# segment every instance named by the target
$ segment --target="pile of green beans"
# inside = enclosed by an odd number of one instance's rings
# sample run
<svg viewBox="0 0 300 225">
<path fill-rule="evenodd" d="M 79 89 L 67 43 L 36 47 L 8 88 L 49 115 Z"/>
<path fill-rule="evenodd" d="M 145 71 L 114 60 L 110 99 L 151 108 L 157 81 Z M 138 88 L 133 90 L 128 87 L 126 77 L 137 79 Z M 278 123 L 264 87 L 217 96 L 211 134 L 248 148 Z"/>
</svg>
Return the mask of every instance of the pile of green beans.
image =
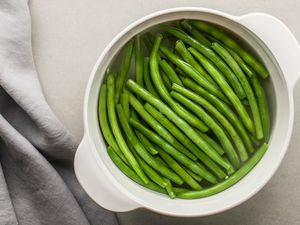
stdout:
<svg viewBox="0 0 300 225">
<path fill-rule="evenodd" d="M 207 22 L 191 20 L 184 20 L 169 24 L 162 24 L 154 29 L 156 31 L 137 35 L 125 45 L 121 52 L 121 63 L 118 70 L 107 68 L 106 81 L 101 85 L 99 93 L 98 112 L 99 125 L 107 145 L 107 152 L 114 163 L 124 174 L 135 182 L 152 191 L 167 195 L 171 198 L 193 199 L 207 197 L 225 190 L 243 178 L 259 161 L 267 150 L 270 136 L 270 122 L 267 97 L 261 84 L 261 79 L 268 79 L 268 72 L 261 62 L 257 59 L 225 30 Z M 128 79 L 128 73 L 135 75 L 134 79 Z M 168 38 L 163 38 L 167 32 Z"/>
</svg>

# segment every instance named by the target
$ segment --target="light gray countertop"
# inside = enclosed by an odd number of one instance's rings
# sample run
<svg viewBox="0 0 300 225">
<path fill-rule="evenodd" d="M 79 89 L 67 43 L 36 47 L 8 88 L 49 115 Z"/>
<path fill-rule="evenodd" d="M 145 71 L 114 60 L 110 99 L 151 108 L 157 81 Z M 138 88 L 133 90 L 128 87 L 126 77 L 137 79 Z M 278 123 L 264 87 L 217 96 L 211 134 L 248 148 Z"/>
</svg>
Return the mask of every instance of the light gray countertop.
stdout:
<svg viewBox="0 0 300 225">
<path fill-rule="evenodd" d="M 288 26 L 300 43 L 300 0 L 251 0 L 228 0 L 224 1 L 202 0 L 189 1 L 171 0 L 153 0 L 149 1 L 135 0 L 118 1 L 114 0 L 107 1 L 99 0 L 53 0 L 49 1 L 31 0 L 30 5 L 32 17 L 33 51 L 35 61 L 45 95 L 51 107 L 61 120 L 79 141 L 83 135 L 82 112 L 82 106 L 86 83 L 92 68 L 99 55 L 104 48 L 117 33 L 134 21 L 152 12 L 167 8 L 183 6 L 191 6 L 206 7 L 224 11 L 236 15 L 240 15 L 252 12 L 266 12 L 279 18 Z M 300 225 L 300 164 L 299 137 L 300 131 L 300 81 L 296 86 L 294 91 L 295 105 L 295 121 L 293 134 L 288 152 L 281 166 L 273 178 L 259 193 L 242 205 L 224 213 L 217 215 L 203 218 L 183 219 L 167 217 L 144 210 L 139 210 L 128 213 L 120 213 L 119 218 L 122 224 L 133 225 L 179 224 L 232 225 Z"/>
</svg>

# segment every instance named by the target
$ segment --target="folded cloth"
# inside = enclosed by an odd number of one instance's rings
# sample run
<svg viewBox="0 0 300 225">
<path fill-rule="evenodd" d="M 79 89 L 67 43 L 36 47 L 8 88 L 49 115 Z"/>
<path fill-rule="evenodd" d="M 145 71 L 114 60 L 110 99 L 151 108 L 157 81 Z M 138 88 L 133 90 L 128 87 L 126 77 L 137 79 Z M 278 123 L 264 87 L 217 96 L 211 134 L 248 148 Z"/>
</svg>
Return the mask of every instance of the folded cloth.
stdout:
<svg viewBox="0 0 300 225">
<path fill-rule="evenodd" d="M 118 224 L 115 214 L 105 210 L 96 205 L 83 191 L 75 178 L 73 170 L 73 160 L 77 143 L 55 116 L 45 101 L 34 65 L 31 46 L 31 24 L 28 6 L 28 0 L 0 0 L 0 138 L 0 225 L 7 225 L 19 224 L 30 225 L 44 224 L 49 225 L 86 225 L 90 224 L 113 225 Z"/>
</svg>

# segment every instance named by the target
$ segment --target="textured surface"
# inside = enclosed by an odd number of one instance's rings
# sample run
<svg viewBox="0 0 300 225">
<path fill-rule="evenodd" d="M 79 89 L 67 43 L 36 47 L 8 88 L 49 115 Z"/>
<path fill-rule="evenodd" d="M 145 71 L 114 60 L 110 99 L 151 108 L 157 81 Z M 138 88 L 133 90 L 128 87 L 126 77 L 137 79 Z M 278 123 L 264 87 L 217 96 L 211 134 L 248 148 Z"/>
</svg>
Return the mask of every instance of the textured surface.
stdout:
<svg viewBox="0 0 300 225">
<path fill-rule="evenodd" d="M 27 0 L 0 0 L 0 7 L 0 225 L 51 225 L 55 224 L 70 225 L 114 225 L 118 224 L 114 214 L 97 206 L 87 195 L 76 180 L 73 170 L 73 157 L 78 144 L 50 109 L 43 96 L 37 74 L 34 67 L 31 46 L 31 22 Z"/>
<path fill-rule="evenodd" d="M 50 105 L 58 116 L 76 137 L 79 142 L 83 133 L 82 124 L 82 103 L 86 84 L 91 70 L 98 56 L 104 48 L 116 34 L 132 22 L 141 17 L 155 11 L 172 7 L 185 6 L 191 6 L 208 7 L 220 10 L 236 15 L 240 15 L 252 12 L 265 12 L 280 18 L 292 31 L 300 42 L 300 17 L 299 13 L 300 7 L 300 0 L 275 0 L 271 2 L 266 0 L 257 0 L 249 1 L 245 0 L 207 1 L 198 0 L 192 1 L 167 0 L 137 1 L 130 0 L 126 1 L 80 0 L 57 0 L 47 1 L 31 0 L 30 4 L 33 23 L 33 45 L 35 61 L 45 95 Z M 298 162 L 300 155 L 298 148 L 299 144 L 300 124 L 300 81 L 295 89 L 295 122 L 294 131 L 289 150 L 280 168 L 274 177 L 261 192 L 241 206 L 225 213 L 210 217 L 204 218 L 182 219 L 166 217 L 144 210 L 119 214 L 119 218 L 123 224 L 137 225 L 142 223 L 148 225 L 165 224 L 180 224 L 233 225 L 237 224 L 250 225 L 279 225 L 284 224 L 295 225 L 300 224 L 300 199 L 299 192 L 300 178 L 299 174 L 300 166 Z"/>
</svg>

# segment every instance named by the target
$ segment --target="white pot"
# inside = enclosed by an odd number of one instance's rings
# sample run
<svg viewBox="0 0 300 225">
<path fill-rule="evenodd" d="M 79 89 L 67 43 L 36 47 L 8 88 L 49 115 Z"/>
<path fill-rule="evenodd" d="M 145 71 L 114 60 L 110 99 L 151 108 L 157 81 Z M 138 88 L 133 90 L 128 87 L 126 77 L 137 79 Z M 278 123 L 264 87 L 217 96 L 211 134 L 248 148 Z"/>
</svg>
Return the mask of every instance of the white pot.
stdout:
<svg viewBox="0 0 300 225">
<path fill-rule="evenodd" d="M 175 216 L 182 216 L 186 217 L 210 215 L 229 209 L 242 203 L 259 191 L 270 179 L 280 164 L 286 152 L 292 132 L 294 115 L 293 88 L 300 74 L 300 48 L 295 38 L 285 25 L 277 19 L 269 15 L 261 13 L 253 13 L 242 16 L 234 16 L 214 10 L 202 8 L 174 8 L 157 12 L 147 16 L 135 22 L 118 34 L 104 50 L 96 63 L 89 80 L 84 101 L 84 127 L 85 133 L 82 141 L 77 151 L 74 164 L 76 175 L 81 185 L 93 200 L 106 209 L 119 212 L 129 211 L 138 208 L 145 208 L 160 213 Z M 132 181 L 119 170 L 110 159 L 106 151 L 106 146 L 98 125 L 97 112 L 97 105 L 99 89 L 108 65 L 124 44 L 136 34 L 154 25 L 165 22 L 184 18 L 204 20 L 219 24 L 231 30 L 249 43 L 261 58 L 270 73 L 270 79 L 264 84 L 269 100 L 271 116 L 271 136 L 268 150 L 256 167 L 235 185 L 222 192 L 207 198 L 193 200 L 171 199 L 164 195 L 148 190 Z"/>
</svg>

